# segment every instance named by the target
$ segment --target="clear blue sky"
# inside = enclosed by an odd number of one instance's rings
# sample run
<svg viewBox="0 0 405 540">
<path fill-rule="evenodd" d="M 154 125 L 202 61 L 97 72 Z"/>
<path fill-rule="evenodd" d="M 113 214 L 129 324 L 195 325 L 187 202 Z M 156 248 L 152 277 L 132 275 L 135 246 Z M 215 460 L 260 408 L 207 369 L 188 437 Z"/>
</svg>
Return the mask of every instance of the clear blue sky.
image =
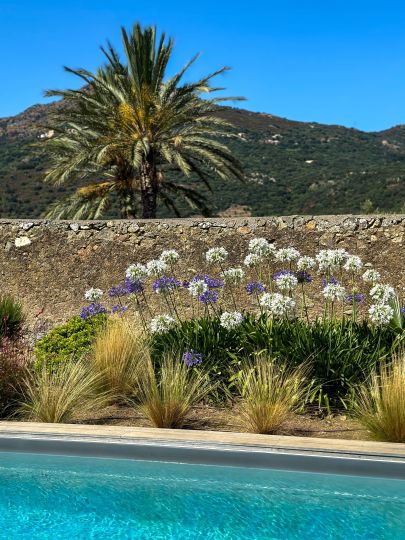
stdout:
<svg viewBox="0 0 405 540">
<path fill-rule="evenodd" d="M 195 52 L 204 53 L 193 71 L 193 76 L 201 75 L 224 65 L 229 65 L 234 69 L 220 82 L 227 87 L 229 95 L 244 95 L 248 100 L 243 106 L 251 110 L 266 112 L 298 120 L 340 124 L 366 130 L 380 130 L 405 121 L 405 1 L 325 0 L 243 0 L 168 1 L 156 0 L 0 0 L 0 117 L 16 114 L 34 103 L 47 101 L 41 95 L 45 88 L 62 88 L 76 86 L 75 78 L 63 73 L 62 66 L 94 68 L 103 60 L 99 47 L 108 38 L 118 46 L 120 42 L 120 25 L 129 26 L 137 20 L 144 24 L 156 24 L 176 39 L 176 53 L 173 60 L 173 69 L 181 67 Z"/>
</svg>

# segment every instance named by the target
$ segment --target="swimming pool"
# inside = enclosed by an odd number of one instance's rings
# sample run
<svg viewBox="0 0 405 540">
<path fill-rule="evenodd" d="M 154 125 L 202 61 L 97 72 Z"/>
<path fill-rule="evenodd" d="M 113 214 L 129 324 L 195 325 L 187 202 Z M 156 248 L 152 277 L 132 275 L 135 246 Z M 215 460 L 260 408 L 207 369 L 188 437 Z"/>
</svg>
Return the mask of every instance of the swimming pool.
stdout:
<svg viewBox="0 0 405 540">
<path fill-rule="evenodd" d="M 15 539 L 160 539 L 307 539 L 315 537 L 325 539 L 405 539 L 405 480 L 277 470 L 86 457 L 2 452 L 0 456 L 0 538 Z"/>
</svg>

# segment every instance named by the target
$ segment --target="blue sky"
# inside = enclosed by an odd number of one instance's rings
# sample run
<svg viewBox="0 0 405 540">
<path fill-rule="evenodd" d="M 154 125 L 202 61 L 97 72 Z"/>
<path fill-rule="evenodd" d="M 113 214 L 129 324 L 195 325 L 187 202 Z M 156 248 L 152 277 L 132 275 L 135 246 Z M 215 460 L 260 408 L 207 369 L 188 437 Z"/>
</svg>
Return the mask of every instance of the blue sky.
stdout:
<svg viewBox="0 0 405 540">
<path fill-rule="evenodd" d="M 95 68 L 103 61 L 99 46 L 109 39 L 119 47 L 121 25 L 128 27 L 138 20 L 143 24 L 155 24 L 177 40 L 172 69 L 180 68 L 193 54 L 200 51 L 202 55 L 191 74 L 196 77 L 227 64 L 233 68 L 221 81 L 229 95 L 244 95 L 248 100 L 242 105 L 250 110 L 265 112 L 298 120 L 340 124 L 365 130 L 379 130 L 405 122 L 405 2 L 389 0 L 381 1 L 349 0 L 266 0 L 235 1 L 223 0 L 188 1 L 138 0 L 0 0 L 0 117 L 16 114 L 34 103 L 47 101 L 42 97 L 43 89 L 73 87 L 77 85 L 73 77 L 63 73 L 62 66 Z"/>
</svg>

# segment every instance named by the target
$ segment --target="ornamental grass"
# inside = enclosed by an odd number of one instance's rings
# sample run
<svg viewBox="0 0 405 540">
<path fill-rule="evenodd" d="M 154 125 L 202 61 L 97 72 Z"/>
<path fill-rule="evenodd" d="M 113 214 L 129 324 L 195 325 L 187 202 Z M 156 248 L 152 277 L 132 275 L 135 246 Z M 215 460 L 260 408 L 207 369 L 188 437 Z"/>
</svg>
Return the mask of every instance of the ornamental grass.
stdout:
<svg viewBox="0 0 405 540">
<path fill-rule="evenodd" d="M 98 334 L 90 355 L 90 364 L 92 372 L 99 377 L 102 391 L 110 394 L 112 401 L 124 401 L 132 396 L 136 390 L 141 366 L 149 356 L 149 350 L 146 335 L 139 320 L 135 317 L 115 316 L 110 318 L 104 332 Z"/>
<path fill-rule="evenodd" d="M 264 357 L 258 357 L 254 364 L 248 364 L 241 372 L 237 383 L 241 398 L 239 405 L 239 416 L 242 427 L 249 432 L 263 434 L 272 434 L 278 432 L 290 415 L 303 407 L 308 394 L 310 385 L 307 380 L 308 366 L 304 365 L 294 369 L 288 368 L 284 365 L 277 365 L 272 358 Z"/>
<path fill-rule="evenodd" d="M 391 363 L 385 362 L 381 364 L 379 370 L 373 372 L 368 383 L 361 387 L 355 409 L 355 414 L 360 422 L 371 434 L 374 439 L 382 441 L 405 443 L 405 352 L 403 351 L 394 357 Z"/>
<path fill-rule="evenodd" d="M 200 402 L 212 391 L 213 387 L 203 372 L 189 367 L 175 356 L 168 355 L 163 358 L 160 368 L 156 369 L 148 357 L 145 361 L 139 382 L 138 393 L 139 402 L 137 407 L 150 421 L 156 428 L 182 428 L 186 418 L 192 407 Z"/>
<path fill-rule="evenodd" d="M 102 407 L 108 403 L 110 396 L 100 391 L 100 376 L 92 373 L 82 361 L 76 362 L 68 361 L 54 371 L 49 371 L 45 366 L 26 377 L 24 387 L 24 399 L 18 411 L 29 420 L 51 423 L 69 423 L 77 414 L 84 415 Z"/>
</svg>

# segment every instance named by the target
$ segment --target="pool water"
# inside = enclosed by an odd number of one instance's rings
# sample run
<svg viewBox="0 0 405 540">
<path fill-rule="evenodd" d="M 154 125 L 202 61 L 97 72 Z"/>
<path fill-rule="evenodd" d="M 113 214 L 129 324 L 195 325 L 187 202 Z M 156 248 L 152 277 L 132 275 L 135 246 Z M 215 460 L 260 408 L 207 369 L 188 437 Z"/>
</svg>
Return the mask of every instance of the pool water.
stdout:
<svg viewBox="0 0 405 540">
<path fill-rule="evenodd" d="M 0 453 L 0 539 L 155 539 L 267 539 L 351 539 L 405 539 L 405 481 L 396 480 L 216 466 L 10 453 Z"/>
</svg>

